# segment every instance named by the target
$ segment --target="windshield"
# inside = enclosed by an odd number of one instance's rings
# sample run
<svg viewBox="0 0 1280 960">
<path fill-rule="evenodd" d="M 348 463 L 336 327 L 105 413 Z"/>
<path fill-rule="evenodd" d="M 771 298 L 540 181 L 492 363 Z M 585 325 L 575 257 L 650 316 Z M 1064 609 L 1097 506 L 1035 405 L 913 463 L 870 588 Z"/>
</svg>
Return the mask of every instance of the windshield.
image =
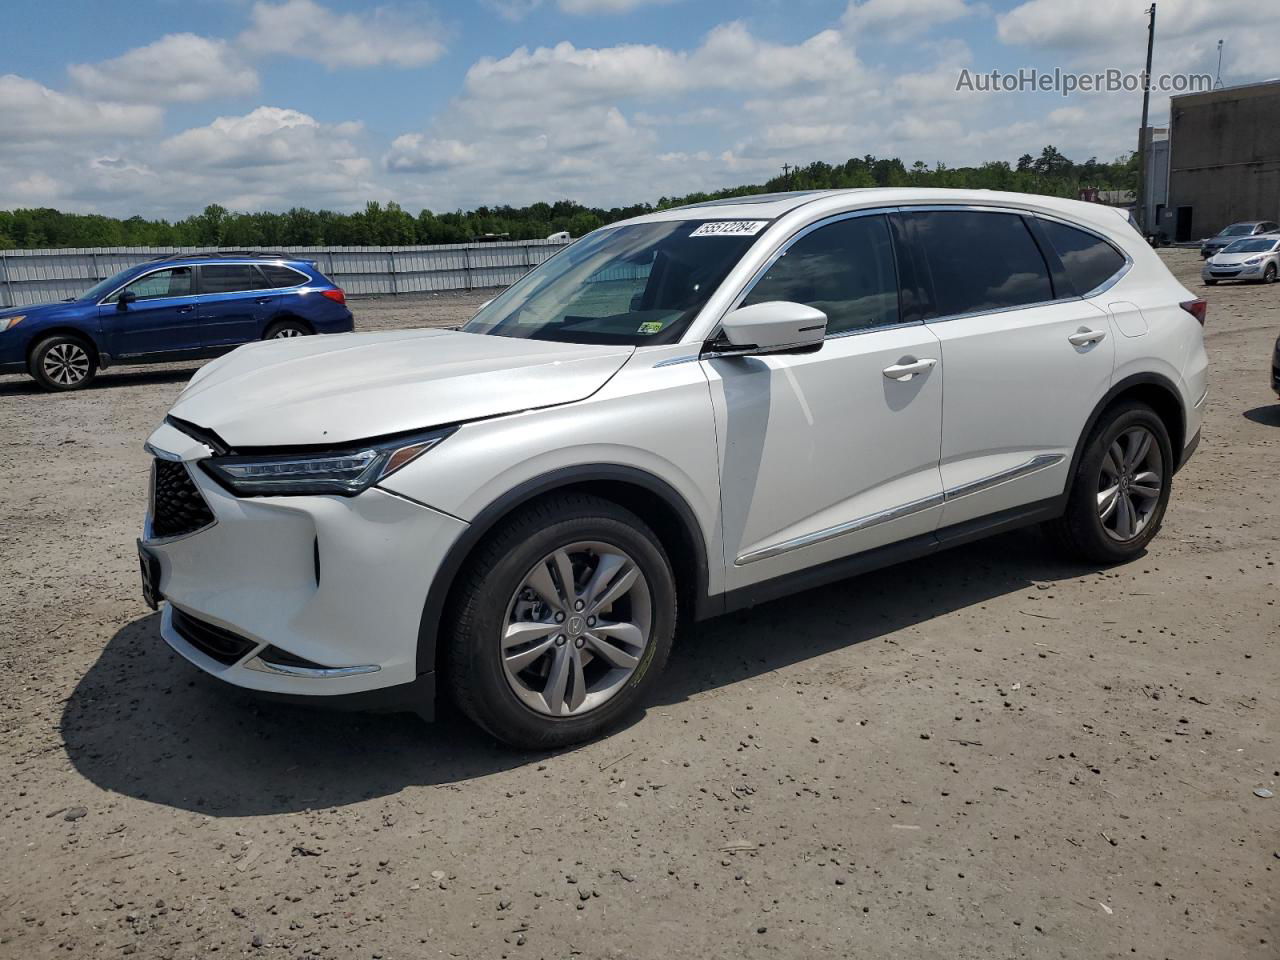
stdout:
<svg viewBox="0 0 1280 960">
<path fill-rule="evenodd" d="M 1224 249 L 1223 253 L 1253 253 L 1270 251 L 1278 241 L 1274 238 L 1261 237 L 1238 240 L 1233 242 Z"/>
<path fill-rule="evenodd" d="M 137 266 L 124 269 L 118 273 L 99 282 L 80 295 L 78 299 L 85 301 L 97 301 L 123 283 L 133 274 L 137 271 Z"/>
<path fill-rule="evenodd" d="M 1249 223 L 1243 223 L 1226 226 L 1220 233 L 1219 236 L 1245 236 L 1250 235 L 1253 231 L 1253 224 Z"/>
<path fill-rule="evenodd" d="M 675 342 L 768 222 L 687 220 L 643 223 L 599 230 L 577 241 L 523 277 L 485 307 L 462 329 L 466 332 L 577 343 L 638 345 Z"/>
</svg>

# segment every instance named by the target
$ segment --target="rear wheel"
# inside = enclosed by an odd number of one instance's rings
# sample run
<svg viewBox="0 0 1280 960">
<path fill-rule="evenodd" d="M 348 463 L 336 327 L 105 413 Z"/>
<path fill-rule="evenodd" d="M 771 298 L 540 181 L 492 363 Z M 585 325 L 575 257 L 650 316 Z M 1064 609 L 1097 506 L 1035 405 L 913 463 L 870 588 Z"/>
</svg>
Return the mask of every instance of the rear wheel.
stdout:
<svg viewBox="0 0 1280 960">
<path fill-rule="evenodd" d="M 53 391 L 68 391 L 85 387 L 94 379 L 98 366 L 92 350 L 82 339 L 69 335 L 55 335 L 40 341 L 31 353 L 29 364 L 29 373 L 45 389 Z"/>
<path fill-rule="evenodd" d="M 268 340 L 298 337 L 310 335 L 312 331 L 307 325 L 299 321 L 291 320 L 275 322 L 266 330 L 263 339 Z"/>
<path fill-rule="evenodd" d="M 1160 528 L 1171 490 L 1174 461 L 1168 431 L 1159 416 L 1147 405 L 1134 401 L 1121 404 L 1104 413 L 1090 435 L 1076 468 L 1063 517 L 1048 524 L 1048 531 L 1073 555 L 1090 562 L 1119 563 L 1138 557 Z"/>
<path fill-rule="evenodd" d="M 639 706 L 658 679 L 670 651 L 676 623 L 676 589 L 670 563 L 658 539 L 640 518 L 610 501 L 583 495 L 567 495 L 542 501 L 517 515 L 498 533 L 481 546 L 460 578 L 458 591 L 445 620 L 445 669 L 453 696 L 463 712 L 497 738 L 513 746 L 538 749 L 555 748 L 591 738 L 612 727 Z"/>
</svg>

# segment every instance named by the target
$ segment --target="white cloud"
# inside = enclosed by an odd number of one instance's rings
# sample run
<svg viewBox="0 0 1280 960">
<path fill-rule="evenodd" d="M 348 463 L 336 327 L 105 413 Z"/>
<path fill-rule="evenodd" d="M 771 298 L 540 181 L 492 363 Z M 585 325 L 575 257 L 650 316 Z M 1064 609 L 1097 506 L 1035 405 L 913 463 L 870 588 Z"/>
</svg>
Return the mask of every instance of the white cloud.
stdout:
<svg viewBox="0 0 1280 960">
<path fill-rule="evenodd" d="M 178 102 L 196 102 L 222 96 L 234 97 L 255 92 L 258 86 L 258 76 L 225 41 L 203 37 L 188 33 L 168 35 L 150 44 L 129 51 L 121 56 L 95 64 L 73 64 L 67 68 L 71 78 L 88 95 L 103 99 L 142 103 Z"/>
<path fill-rule="evenodd" d="M 475 162 L 479 157 L 476 149 L 455 139 L 435 139 L 416 132 L 399 136 L 392 143 L 390 151 L 385 159 L 386 168 L 394 172 L 413 172 L 422 173 L 448 169 Z"/>
<path fill-rule="evenodd" d="M 28 150 L 64 140 L 136 136 L 152 132 L 160 125 L 162 110 L 153 106 L 101 102 L 52 90 L 35 81 L 12 74 L 0 76 L 0 152 Z"/>
<path fill-rule="evenodd" d="M 971 5 L 964 0 L 860 0 L 850 0 L 842 19 L 843 27 L 855 34 L 881 34 L 891 40 L 900 41 L 926 32 L 938 25 L 951 22 L 981 12 L 986 12 L 983 5 Z"/>
<path fill-rule="evenodd" d="M 311 0 L 284 0 L 280 3 L 256 2 L 251 11 L 251 26 L 239 36 L 243 47 L 260 54 L 277 54 L 312 60 L 329 68 L 382 66 L 419 67 L 437 60 L 445 51 L 440 30 L 420 8 L 377 6 L 360 13 L 337 13 Z"/>
<path fill-rule="evenodd" d="M 577 15 L 618 14 L 627 13 L 644 6 L 673 2 L 673 0 L 558 0 L 558 7 L 562 12 Z"/>
<path fill-rule="evenodd" d="M 556 5 L 559 11 L 566 14 L 583 16 L 594 15 L 614 15 L 628 13 L 643 7 L 677 2 L 677 0 L 557 0 Z M 515 22 L 522 20 L 544 5 L 544 0 L 482 0 L 483 4 L 492 9 L 505 19 Z"/>
</svg>

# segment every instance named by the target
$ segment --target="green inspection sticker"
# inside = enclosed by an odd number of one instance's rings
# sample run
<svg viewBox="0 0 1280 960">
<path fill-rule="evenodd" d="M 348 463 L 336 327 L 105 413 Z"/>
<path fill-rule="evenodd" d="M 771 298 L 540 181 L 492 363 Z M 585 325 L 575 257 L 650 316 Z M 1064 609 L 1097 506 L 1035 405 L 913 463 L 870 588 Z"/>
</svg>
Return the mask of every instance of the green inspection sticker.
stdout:
<svg viewBox="0 0 1280 960">
<path fill-rule="evenodd" d="M 661 321 L 645 321 L 638 327 L 638 333 L 642 335 L 651 335 L 661 332 L 663 325 Z"/>
</svg>

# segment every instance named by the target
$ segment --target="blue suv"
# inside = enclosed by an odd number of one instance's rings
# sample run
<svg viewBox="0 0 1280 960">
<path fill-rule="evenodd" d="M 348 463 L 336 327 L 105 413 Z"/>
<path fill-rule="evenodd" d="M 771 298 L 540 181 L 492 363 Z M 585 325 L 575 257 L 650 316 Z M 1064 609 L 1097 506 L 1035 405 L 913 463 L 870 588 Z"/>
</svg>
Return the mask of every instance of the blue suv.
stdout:
<svg viewBox="0 0 1280 960">
<path fill-rule="evenodd" d="M 353 318 L 342 290 L 316 269 L 315 263 L 274 254 L 220 253 L 163 257 L 127 269 L 93 286 L 77 299 L 0 310 L 0 373 L 27 372 L 47 390 L 63 391 L 86 387 L 100 369 L 113 364 L 147 363 L 209 358 L 253 340 L 353 331 Z"/>
</svg>

